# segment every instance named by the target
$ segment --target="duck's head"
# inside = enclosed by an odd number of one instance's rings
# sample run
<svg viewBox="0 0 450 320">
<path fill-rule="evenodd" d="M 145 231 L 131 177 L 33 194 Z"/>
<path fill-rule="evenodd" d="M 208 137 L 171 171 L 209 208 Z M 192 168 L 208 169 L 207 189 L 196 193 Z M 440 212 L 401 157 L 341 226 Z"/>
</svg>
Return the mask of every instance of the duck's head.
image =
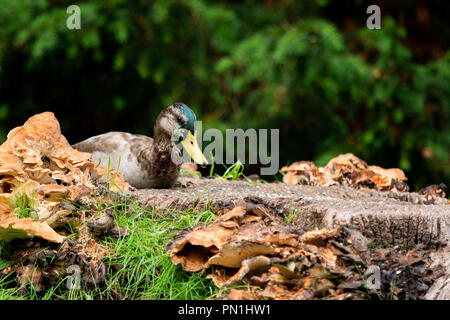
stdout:
<svg viewBox="0 0 450 320">
<path fill-rule="evenodd" d="M 207 161 L 199 147 L 197 142 L 195 128 L 196 117 L 193 111 L 183 103 L 174 103 L 165 108 L 157 117 L 154 132 L 155 143 L 157 137 L 164 136 L 170 138 L 175 143 L 182 143 L 183 146 L 195 163 L 203 165 L 208 164 Z"/>
</svg>

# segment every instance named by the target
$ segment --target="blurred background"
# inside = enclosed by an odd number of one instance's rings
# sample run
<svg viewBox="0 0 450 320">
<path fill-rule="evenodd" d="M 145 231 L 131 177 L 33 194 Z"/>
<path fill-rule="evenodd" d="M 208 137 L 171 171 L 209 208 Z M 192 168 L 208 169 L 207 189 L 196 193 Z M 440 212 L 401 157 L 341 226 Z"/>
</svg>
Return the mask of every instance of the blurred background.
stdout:
<svg viewBox="0 0 450 320">
<path fill-rule="evenodd" d="M 298 160 L 311 160 L 322 166 L 339 153 L 351 152 L 371 164 L 404 169 L 412 190 L 434 183 L 450 183 L 450 27 L 448 21 L 450 1 L 391 1 L 263 0 L 259 1 L 189 0 L 182 1 L 160 0 L 100 0 L 78 1 L 40 0 L 0 0 L 0 141 L 4 142 L 8 131 L 34 114 L 49 110 L 55 113 L 69 142 L 74 143 L 94 135 L 114 130 L 152 135 L 154 120 L 162 108 L 173 102 L 184 102 L 195 111 L 199 120 L 203 120 L 203 128 L 280 128 L 280 167 Z M 367 7 L 375 3 L 381 7 L 381 30 L 366 29 Z M 77 4 L 81 9 L 81 30 L 67 30 L 67 6 Z"/>
</svg>

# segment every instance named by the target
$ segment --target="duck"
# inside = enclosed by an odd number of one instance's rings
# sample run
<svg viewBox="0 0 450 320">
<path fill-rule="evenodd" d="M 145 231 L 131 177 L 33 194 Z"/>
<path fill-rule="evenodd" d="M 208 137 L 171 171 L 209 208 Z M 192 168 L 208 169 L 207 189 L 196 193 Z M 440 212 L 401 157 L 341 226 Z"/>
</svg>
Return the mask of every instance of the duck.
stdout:
<svg viewBox="0 0 450 320">
<path fill-rule="evenodd" d="M 122 173 L 126 181 L 132 186 L 138 189 L 160 188 L 172 188 L 177 181 L 182 163 L 181 151 L 177 145 L 181 145 L 195 163 L 202 165 L 209 164 L 197 143 L 195 128 L 196 117 L 194 112 L 184 103 L 173 103 L 162 110 L 157 117 L 154 127 L 153 138 L 143 135 L 117 131 L 110 132 L 94 136 L 71 146 L 79 151 L 91 153 L 93 161 L 101 167 L 114 169 Z"/>
</svg>

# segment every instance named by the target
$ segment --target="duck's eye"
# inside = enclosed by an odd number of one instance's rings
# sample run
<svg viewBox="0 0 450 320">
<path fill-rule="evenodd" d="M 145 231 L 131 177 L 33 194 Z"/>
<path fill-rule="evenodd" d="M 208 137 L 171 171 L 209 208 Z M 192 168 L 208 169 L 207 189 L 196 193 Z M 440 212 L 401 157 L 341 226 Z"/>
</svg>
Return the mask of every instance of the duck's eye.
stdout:
<svg viewBox="0 0 450 320">
<path fill-rule="evenodd" d="M 183 136 L 180 136 L 178 139 L 179 142 L 182 142 L 183 140 Z"/>
<path fill-rule="evenodd" d="M 181 116 L 177 116 L 177 120 L 178 122 L 182 122 L 182 117 Z"/>
</svg>

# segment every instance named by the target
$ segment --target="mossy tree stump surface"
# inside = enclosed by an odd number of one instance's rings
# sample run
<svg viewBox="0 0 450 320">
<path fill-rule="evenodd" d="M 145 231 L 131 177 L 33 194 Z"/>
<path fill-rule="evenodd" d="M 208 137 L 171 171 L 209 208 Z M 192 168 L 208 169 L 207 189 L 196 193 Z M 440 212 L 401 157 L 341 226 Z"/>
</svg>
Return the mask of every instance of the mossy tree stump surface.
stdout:
<svg viewBox="0 0 450 320">
<path fill-rule="evenodd" d="M 399 246 L 406 249 L 418 244 L 428 249 L 448 245 L 450 238 L 450 205 L 446 204 L 446 200 L 439 198 L 436 204 L 421 204 L 423 197 L 415 193 L 403 193 L 381 192 L 370 190 L 359 190 L 341 186 L 325 187 L 298 185 L 289 185 L 282 183 L 261 183 L 255 184 L 242 181 L 228 181 L 220 179 L 200 179 L 180 178 L 184 186 L 171 189 L 144 189 L 133 192 L 133 198 L 143 205 L 163 210 L 168 209 L 202 211 L 209 205 L 214 210 L 232 209 L 238 202 L 243 201 L 263 206 L 282 219 L 286 219 L 292 216 L 290 223 L 306 230 L 314 228 L 332 228 L 345 225 L 355 228 L 371 239 L 374 245 L 383 246 Z M 295 214 L 302 209 L 301 213 Z"/>
</svg>

